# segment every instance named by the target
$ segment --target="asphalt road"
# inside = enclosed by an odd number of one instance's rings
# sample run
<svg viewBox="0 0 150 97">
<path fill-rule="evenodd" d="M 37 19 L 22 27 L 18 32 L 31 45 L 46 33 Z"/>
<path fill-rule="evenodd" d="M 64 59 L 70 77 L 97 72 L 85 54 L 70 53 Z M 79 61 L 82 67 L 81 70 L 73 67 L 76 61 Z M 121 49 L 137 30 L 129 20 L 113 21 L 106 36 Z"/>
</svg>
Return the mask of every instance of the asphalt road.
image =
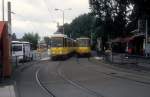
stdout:
<svg viewBox="0 0 150 97">
<path fill-rule="evenodd" d="M 69 59 L 64 61 L 49 61 L 35 62 L 26 68 L 22 70 L 18 70 L 18 72 L 16 75 L 16 80 L 18 93 L 19 97 L 150 97 L 150 82 L 146 82 L 140 81 L 144 79 L 137 78 L 131 74 L 127 72 L 122 71 L 106 67 L 101 64 L 97 65 L 88 60 L 88 58 L 77 58 L 73 57 Z M 129 78 L 128 76 L 129 74 L 130 76 Z M 132 80 L 131 76 L 133 76 Z"/>
</svg>

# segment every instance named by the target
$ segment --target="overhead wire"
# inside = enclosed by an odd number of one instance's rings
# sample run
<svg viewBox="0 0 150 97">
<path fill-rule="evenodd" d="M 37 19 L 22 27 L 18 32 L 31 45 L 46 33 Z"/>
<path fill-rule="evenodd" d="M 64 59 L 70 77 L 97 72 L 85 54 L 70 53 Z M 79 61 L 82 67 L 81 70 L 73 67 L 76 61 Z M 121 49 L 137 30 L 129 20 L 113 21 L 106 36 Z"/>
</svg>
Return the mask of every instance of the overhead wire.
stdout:
<svg viewBox="0 0 150 97">
<path fill-rule="evenodd" d="M 52 10 L 51 12 L 50 9 L 47 4 L 47 1 L 45 0 L 43 0 L 43 4 L 44 3 L 46 8 L 47 8 L 48 13 L 50 14 L 50 18 L 51 20 L 54 19 L 52 14 Z M 52 20 L 51 22 L 53 22 Z"/>
</svg>

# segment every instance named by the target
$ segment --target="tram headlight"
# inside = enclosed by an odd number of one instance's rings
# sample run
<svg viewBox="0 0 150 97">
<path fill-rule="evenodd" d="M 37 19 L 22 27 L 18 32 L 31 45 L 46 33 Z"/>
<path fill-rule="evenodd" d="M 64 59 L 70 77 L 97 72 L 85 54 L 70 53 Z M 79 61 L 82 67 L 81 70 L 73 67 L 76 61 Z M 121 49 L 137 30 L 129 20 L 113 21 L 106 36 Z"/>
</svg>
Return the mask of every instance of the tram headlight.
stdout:
<svg viewBox="0 0 150 97">
<path fill-rule="evenodd" d="M 61 54 L 62 54 L 62 51 L 58 52 Z"/>
<path fill-rule="evenodd" d="M 55 54 L 54 50 L 53 52 L 52 50 L 52 54 Z"/>
</svg>

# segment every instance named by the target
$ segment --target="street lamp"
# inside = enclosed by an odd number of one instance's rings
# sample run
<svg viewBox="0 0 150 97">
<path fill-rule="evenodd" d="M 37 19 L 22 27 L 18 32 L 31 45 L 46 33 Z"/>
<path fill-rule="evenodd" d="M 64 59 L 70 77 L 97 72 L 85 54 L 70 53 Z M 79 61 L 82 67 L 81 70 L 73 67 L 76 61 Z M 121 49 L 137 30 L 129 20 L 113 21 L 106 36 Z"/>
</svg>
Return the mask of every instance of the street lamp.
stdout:
<svg viewBox="0 0 150 97">
<path fill-rule="evenodd" d="M 65 9 L 60 9 L 56 8 L 53 10 L 57 11 L 61 11 L 63 14 L 63 27 L 62 25 L 63 29 L 63 35 L 64 33 L 64 14 L 65 10 L 73 10 L 71 8 Z"/>
</svg>

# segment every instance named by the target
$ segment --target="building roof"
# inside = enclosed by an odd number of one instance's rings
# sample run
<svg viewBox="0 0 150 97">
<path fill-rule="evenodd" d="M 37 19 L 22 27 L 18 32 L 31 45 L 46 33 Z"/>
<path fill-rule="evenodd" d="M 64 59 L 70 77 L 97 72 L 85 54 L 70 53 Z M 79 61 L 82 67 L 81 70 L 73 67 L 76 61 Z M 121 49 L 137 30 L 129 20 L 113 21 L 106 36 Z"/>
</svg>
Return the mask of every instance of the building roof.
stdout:
<svg viewBox="0 0 150 97">
<path fill-rule="evenodd" d="M 62 37 L 67 38 L 67 35 L 63 34 L 54 34 L 50 36 L 50 38 L 53 37 Z"/>
<path fill-rule="evenodd" d="M 87 37 L 79 37 L 81 38 L 77 38 L 76 40 L 81 39 L 91 39 Z"/>
<path fill-rule="evenodd" d="M 12 41 L 12 43 L 21 44 L 30 44 L 30 42 L 22 41 Z"/>
<path fill-rule="evenodd" d="M 132 36 L 124 37 L 119 37 L 112 40 L 111 39 L 111 43 L 120 42 L 121 43 L 125 43 L 130 41 L 137 37 L 144 37 L 146 36 L 142 33 L 138 33 Z"/>
</svg>

